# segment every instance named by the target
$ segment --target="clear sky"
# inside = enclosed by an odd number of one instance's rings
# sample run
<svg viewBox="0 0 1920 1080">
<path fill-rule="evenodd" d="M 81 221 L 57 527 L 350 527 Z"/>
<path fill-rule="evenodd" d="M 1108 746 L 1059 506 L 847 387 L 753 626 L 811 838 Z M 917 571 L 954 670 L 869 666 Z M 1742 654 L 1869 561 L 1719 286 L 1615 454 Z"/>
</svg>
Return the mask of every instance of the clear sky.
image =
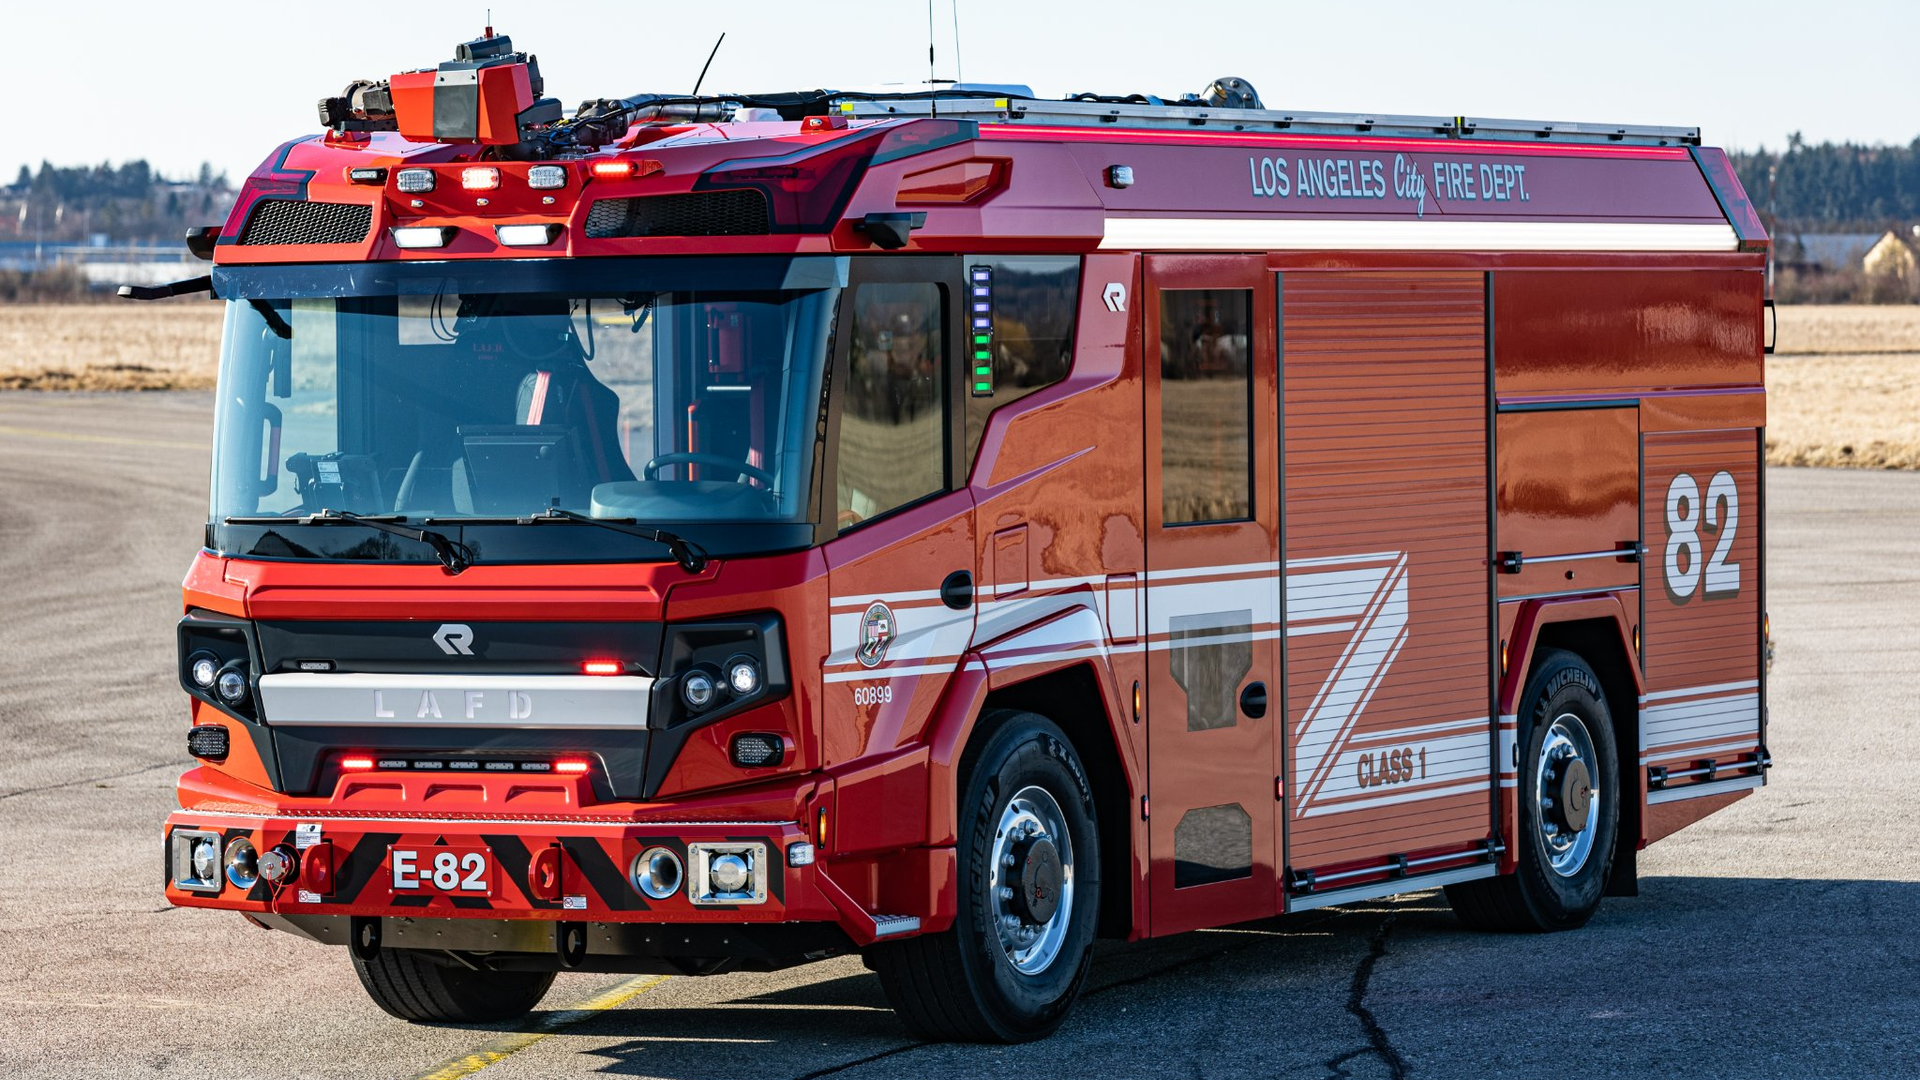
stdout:
<svg viewBox="0 0 1920 1080">
<path fill-rule="evenodd" d="M 960 59 L 968 81 L 1024 82 L 1046 96 L 1081 91 L 1180 95 L 1225 74 L 1251 79 L 1270 108 L 1701 126 L 1708 143 L 1732 148 L 1779 147 L 1796 130 L 1812 141 L 1911 142 L 1920 126 L 1920 0 L 1685 0 L 1276 2 L 1261 0 L 959 0 Z M 314 103 L 354 79 L 433 65 L 482 28 L 488 2 L 157 4 L 147 0 L 23 0 L 6 5 L 13 100 L 0 128 L 0 184 L 44 158 L 63 165 L 145 158 L 170 175 L 190 173 L 204 159 L 240 178 L 282 140 L 318 129 Z M 688 91 L 717 34 L 728 35 L 707 79 L 708 91 L 753 92 L 924 80 L 928 13 L 924 0 L 716 0 L 593 2 L 491 0 L 494 25 L 539 57 L 548 90 L 570 110 L 583 98 Z M 955 75 L 951 0 L 934 0 L 939 76 Z"/>
</svg>

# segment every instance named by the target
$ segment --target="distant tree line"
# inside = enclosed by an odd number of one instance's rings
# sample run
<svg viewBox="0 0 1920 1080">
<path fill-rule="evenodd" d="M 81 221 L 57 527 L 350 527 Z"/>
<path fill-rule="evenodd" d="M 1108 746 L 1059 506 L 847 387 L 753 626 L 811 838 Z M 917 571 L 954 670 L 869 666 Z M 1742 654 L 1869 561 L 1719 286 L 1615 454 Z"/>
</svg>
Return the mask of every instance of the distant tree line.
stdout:
<svg viewBox="0 0 1920 1080">
<path fill-rule="evenodd" d="M 1920 223 L 1920 137 L 1905 146 L 1881 146 L 1846 143 L 1809 145 L 1795 132 L 1781 152 L 1766 148 L 1729 154 L 1752 203 L 1777 223 L 1774 232 L 1873 232 Z"/>
<path fill-rule="evenodd" d="M 0 237 L 56 243 L 82 242 L 101 234 L 113 241 L 178 242 L 189 225 L 219 224 L 233 201 L 233 189 L 225 173 L 203 162 L 194 178 L 167 178 L 143 159 L 120 164 L 58 167 L 44 161 L 37 171 L 22 165 L 13 184 L 0 188 Z"/>
</svg>

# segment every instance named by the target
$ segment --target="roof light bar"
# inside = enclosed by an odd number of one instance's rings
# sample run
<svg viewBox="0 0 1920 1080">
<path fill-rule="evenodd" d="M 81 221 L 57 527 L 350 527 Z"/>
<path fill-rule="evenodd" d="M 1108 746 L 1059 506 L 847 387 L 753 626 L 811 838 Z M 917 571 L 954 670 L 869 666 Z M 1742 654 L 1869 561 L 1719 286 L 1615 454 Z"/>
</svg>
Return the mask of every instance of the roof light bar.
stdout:
<svg viewBox="0 0 1920 1080">
<path fill-rule="evenodd" d="M 390 234 L 395 244 L 403 249 L 441 248 L 447 245 L 456 231 L 452 226 L 413 226 L 411 227 L 394 227 L 390 229 Z"/>
</svg>

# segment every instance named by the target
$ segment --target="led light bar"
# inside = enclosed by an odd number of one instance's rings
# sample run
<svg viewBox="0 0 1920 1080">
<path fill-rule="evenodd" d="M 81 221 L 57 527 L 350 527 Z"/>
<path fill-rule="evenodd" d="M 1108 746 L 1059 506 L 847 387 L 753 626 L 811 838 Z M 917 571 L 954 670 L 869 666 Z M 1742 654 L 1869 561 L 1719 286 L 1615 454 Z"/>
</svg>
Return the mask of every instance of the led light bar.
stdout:
<svg viewBox="0 0 1920 1080">
<path fill-rule="evenodd" d="M 381 167 L 353 167 L 346 170 L 349 182 L 357 184 L 379 185 L 385 183 L 388 175 L 388 169 Z"/>
<path fill-rule="evenodd" d="M 461 179 L 462 189 L 472 191 L 485 191 L 497 189 L 500 185 L 500 174 L 498 169 L 493 167 L 470 167 L 462 170 Z"/>
<path fill-rule="evenodd" d="M 992 269 L 987 266 L 970 266 L 968 280 L 969 306 L 971 317 L 968 383 L 972 397 L 983 398 L 992 397 L 995 389 L 992 343 Z"/>
<path fill-rule="evenodd" d="M 404 249 L 444 248 L 450 241 L 457 229 L 450 226 L 411 226 L 390 228 L 390 235 L 397 246 Z"/>
<path fill-rule="evenodd" d="M 530 188 L 537 190 L 550 190 L 565 187 L 567 180 L 567 171 L 564 167 L 556 165 L 535 165 L 527 172 L 527 183 Z"/>
<path fill-rule="evenodd" d="M 560 223 L 502 224 L 494 227 L 499 244 L 507 246 L 544 246 L 557 240 L 564 229 Z M 601 672 L 587 672 L 595 675 Z"/>
<path fill-rule="evenodd" d="M 436 182 L 435 173 L 430 169 L 413 168 L 399 170 L 396 179 L 396 188 L 400 193 L 415 194 L 426 193 L 434 190 Z"/>
</svg>

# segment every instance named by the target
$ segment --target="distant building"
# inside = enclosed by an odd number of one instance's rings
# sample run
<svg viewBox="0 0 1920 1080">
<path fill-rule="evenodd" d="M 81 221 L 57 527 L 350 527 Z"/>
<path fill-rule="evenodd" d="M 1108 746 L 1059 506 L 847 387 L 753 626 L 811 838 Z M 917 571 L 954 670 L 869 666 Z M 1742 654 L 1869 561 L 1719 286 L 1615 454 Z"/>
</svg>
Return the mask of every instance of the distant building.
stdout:
<svg viewBox="0 0 1920 1080">
<path fill-rule="evenodd" d="M 1824 274 L 1850 271 L 1859 266 L 1863 257 L 1881 238 L 1880 234 L 1869 233 L 1822 234 L 1808 233 L 1787 235 L 1780 238 L 1775 252 L 1776 266 L 1782 270 L 1790 270 L 1803 274 Z"/>
<path fill-rule="evenodd" d="M 1861 258 L 1861 268 L 1868 276 L 1893 278 L 1910 283 L 1920 280 L 1920 226 L 1916 226 L 1905 235 L 1893 229 L 1886 232 Z"/>
</svg>

